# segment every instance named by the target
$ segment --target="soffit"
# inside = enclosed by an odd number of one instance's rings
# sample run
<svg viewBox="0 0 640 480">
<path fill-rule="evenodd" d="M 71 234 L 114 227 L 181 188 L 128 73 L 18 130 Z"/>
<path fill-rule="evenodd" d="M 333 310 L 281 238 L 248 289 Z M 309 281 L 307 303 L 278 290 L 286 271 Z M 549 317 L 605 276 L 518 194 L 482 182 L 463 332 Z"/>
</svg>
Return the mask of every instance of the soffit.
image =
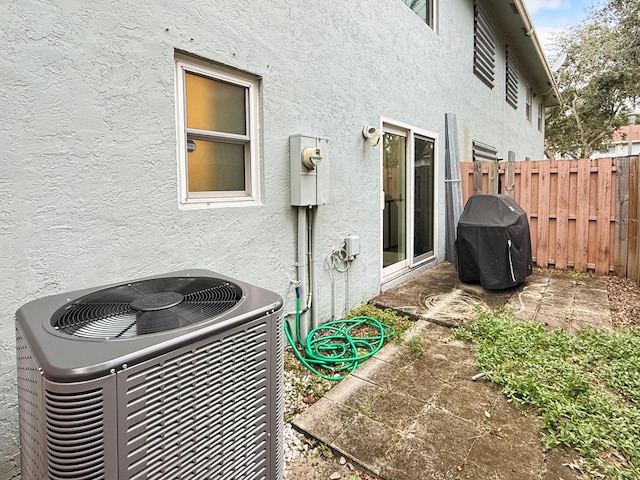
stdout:
<svg viewBox="0 0 640 480">
<path fill-rule="evenodd" d="M 527 10 L 522 0 L 494 0 L 487 3 L 500 28 L 507 36 L 509 41 L 517 50 L 521 59 L 521 68 L 524 68 L 533 84 L 534 94 L 542 97 L 545 105 L 558 105 L 560 96 L 554 76 L 545 57 Z"/>
</svg>

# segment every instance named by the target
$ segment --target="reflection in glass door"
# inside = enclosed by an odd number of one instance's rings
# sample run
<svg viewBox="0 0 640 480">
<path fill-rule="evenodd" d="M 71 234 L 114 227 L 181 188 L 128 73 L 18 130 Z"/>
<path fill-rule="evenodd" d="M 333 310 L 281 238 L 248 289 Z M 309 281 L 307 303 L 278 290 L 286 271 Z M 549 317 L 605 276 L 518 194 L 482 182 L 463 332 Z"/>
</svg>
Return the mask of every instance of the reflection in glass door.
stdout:
<svg viewBox="0 0 640 480">
<path fill-rule="evenodd" d="M 427 136 L 418 134 L 411 130 L 385 125 L 383 140 L 383 188 L 384 200 L 382 228 L 383 246 L 383 277 L 389 277 L 432 257 L 435 252 L 435 140 Z"/>
<path fill-rule="evenodd" d="M 402 268 L 406 263 L 407 256 L 406 251 L 406 238 L 407 234 L 406 223 L 406 137 L 397 134 L 385 132 L 383 138 L 383 188 L 384 198 L 383 221 L 383 269 L 395 264 L 398 268 Z"/>
</svg>

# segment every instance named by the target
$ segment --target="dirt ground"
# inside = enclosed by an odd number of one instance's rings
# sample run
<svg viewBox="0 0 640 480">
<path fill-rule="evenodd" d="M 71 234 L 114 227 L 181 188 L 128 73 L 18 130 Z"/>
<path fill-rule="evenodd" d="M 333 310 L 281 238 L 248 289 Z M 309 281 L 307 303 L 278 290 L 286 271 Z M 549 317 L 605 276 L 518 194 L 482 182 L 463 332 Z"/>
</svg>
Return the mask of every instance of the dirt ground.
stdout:
<svg viewBox="0 0 640 480">
<path fill-rule="evenodd" d="M 624 278 L 613 276 L 606 276 L 608 294 L 613 325 L 617 328 L 624 326 L 636 326 L 640 325 L 640 289 L 634 281 Z"/>
<path fill-rule="evenodd" d="M 285 468 L 284 480 L 379 480 L 379 478 L 361 470 L 349 462 L 343 457 L 334 455 L 328 448 L 318 445 L 312 440 L 299 435 L 300 442 L 306 445 L 304 451 L 299 453 Z M 617 328 L 628 326 L 640 326 L 640 289 L 636 283 L 628 279 L 614 276 L 600 276 L 606 281 L 609 303 L 613 325 Z M 586 274 L 569 271 L 563 271 L 544 269 L 545 274 L 562 275 L 569 275 L 573 281 L 580 282 L 586 275 L 595 276 L 592 272 Z M 301 399 L 302 404 L 309 405 L 313 403 L 313 399 Z M 537 268 L 539 272 L 544 271 Z"/>
</svg>

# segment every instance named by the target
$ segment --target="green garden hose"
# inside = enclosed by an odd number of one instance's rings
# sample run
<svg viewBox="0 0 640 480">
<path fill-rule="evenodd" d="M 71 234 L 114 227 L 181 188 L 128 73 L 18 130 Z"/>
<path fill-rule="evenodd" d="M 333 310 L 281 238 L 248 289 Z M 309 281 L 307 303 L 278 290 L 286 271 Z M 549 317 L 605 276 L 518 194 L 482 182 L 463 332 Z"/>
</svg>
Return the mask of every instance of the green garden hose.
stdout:
<svg viewBox="0 0 640 480">
<path fill-rule="evenodd" d="M 371 317 L 361 316 L 328 322 L 310 331 L 303 343 L 300 334 L 300 301 L 299 288 L 296 287 L 296 298 L 295 338 L 288 321 L 284 321 L 284 327 L 285 333 L 295 355 L 301 363 L 313 373 L 325 379 L 333 381 L 341 380 L 356 369 L 358 365 L 378 352 L 386 340 L 395 334 L 394 328 Z M 350 335 L 354 329 L 377 332 L 368 336 Z M 297 347 L 296 342 L 304 348 L 304 357 Z M 325 371 L 336 372 L 329 376 Z"/>
</svg>

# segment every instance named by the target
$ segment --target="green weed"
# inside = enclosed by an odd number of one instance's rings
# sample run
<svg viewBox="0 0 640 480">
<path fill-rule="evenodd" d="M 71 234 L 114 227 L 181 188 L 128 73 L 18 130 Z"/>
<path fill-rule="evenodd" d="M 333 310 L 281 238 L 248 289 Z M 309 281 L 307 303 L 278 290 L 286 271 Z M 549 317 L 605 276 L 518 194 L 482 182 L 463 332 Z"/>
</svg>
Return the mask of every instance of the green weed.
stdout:
<svg viewBox="0 0 640 480">
<path fill-rule="evenodd" d="M 609 333 L 587 328 L 573 336 L 561 330 L 547 332 L 537 323 L 515 321 L 509 313 L 482 313 L 475 322 L 457 329 L 454 334 L 458 338 L 477 344 L 476 358 L 478 366 L 484 371 L 494 371 L 490 379 L 501 387 L 510 400 L 535 407 L 542 420 L 545 447 L 549 449 L 563 444 L 574 449 L 584 458 L 583 470 L 591 478 L 606 476 L 610 479 L 640 479 L 640 329 L 621 330 Z"/>
<path fill-rule="evenodd" d="M 393 342 L 402 343 L 405 333 L 414 324 L 408 317 L 401 315 L 393 309 L 382 309 L 370 303 L 368 303 L 352 310 L 348 313 L 347 318 L 352 318 L 358 316 L 364 316 L 371 317 L 394 328 L 396 332 L 393 338 Z"/>
<path fill-rule="evenodd" d="M 324 458 L 333 458 L 333 453 L 330 447 L 325 444 L 326 443 L 318 442 L 317 449 L 317 453 Z"/>
<path fill-rule="evenodd" d="M 414 336 L 410 340 L 406 342 L 409 352 L 414 358 L 418 358 L 423 356 L 425 351 L 424 348 L 420 342 L 419 338 Z"/>
<path fill-rule="evenodd" d="M 573 271 L 570 271 L 569 276 L 572 280 L 577 281 L 582 280 L 588 277 L 589 276 L 587 273 L 575 270 L 571 270 Z"/>
</svg>

